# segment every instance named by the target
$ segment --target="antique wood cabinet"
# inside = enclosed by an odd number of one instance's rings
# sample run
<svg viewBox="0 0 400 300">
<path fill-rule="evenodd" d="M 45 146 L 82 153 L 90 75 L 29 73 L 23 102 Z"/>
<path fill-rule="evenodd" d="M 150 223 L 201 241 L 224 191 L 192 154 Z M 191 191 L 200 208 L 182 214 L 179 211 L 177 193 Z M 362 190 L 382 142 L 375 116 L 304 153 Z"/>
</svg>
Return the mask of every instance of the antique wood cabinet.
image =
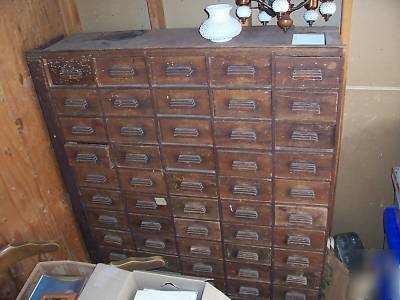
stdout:
<svg viewBox="0 0 400 300">
<path fill-rule="evenodd" d="M 162 254 L 168 262 L 167 269 L 191 275 L 215 278 L 216 285 L 235 299 L 279 299 L 294 300 L 318 298 L 324 261 L 326 239 L 330 230 L 337 169 L 342 111 L 343 50 L 338 33 L 325 30 L 326 46 L 291 46 L 292 32 L 286 33 L 272 28 L 246 28 L 239 37 L 225 44 L 214 44 L 202 39 L 194 29 L 176 29 L 145 32 L 86 33 L 73 35 L 45 49 L 32 51 L 27 55 L 31 73 L 67 189 L 91 256 L 94 261 L 109 261 L 135 255 Z"/>
</svg>

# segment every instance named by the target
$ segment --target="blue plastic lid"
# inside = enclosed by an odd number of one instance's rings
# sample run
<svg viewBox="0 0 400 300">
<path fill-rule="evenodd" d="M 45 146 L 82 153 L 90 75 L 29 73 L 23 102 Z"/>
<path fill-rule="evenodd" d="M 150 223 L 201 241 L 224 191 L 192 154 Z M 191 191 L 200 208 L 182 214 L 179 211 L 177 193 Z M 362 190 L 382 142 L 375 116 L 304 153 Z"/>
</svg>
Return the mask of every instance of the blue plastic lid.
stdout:
<svg viewBox="0 0 400 300">
<path fill-rule="evenodd" d="M 400 264 L 400 233 L 399 224 L 400 213 L 399 209 L 393 207 L 389 207 L 384 210 L 384 227 L 388 246 L 393 252 L 397 260 Z"/>
</svg>

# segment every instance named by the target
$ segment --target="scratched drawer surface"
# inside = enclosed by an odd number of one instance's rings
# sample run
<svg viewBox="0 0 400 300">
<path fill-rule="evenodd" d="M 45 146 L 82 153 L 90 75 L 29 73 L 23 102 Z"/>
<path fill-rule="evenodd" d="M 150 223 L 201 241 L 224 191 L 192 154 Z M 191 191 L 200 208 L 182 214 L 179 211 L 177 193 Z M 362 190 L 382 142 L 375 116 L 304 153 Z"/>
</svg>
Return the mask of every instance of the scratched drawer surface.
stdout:
<svg viewBox="0 0 400 300">
<path fill-rule="evenodd" d="M 73 167 L 75 178 L 78 185 L 82 187 L 103 188 L 118 189 L 119 187 L 117 175 L 116 170 L 114 169 L 98 168 L 94 169 L 90 167 L 84 166 Z"/>
<path fill-rule="evenodd" d="M 110 139 L 115 142 L 134 143 L 157 144 L 157 132 L 155 123 L 154 119 L 148 118 L 107 118 L 106 121 L 108 134 Z"/>
<path fill-rule="evenodd" d="M 275 268 L 274 271 L 274 279 L 273 283 L 277 285 L 284 285 L 290 287 L 298 287 L 316 289 L 320 288 L 321 280 L 321 273 L 317 272 L 298 270 L 288 270 Z"/>
<path fill-rule="evenodd" d="M 227 275 L 228 279 L 234 279 L 250 281 L 266 282 L 266 283 L 271 281 L 271 272 L 270 267 L 262 265 L 259 266 L 254 264 L 239 263 L 233 262 L 226 262 Z"/>
<path fill-rule="evenodd" d="M 324 231 L 304 229 L 299 228 L 279 227 L 274 227 L 274 247 L 305 250 L 322 251 L 325 246 L 325 235 Z"/>
<path fill-rule="evenodd" d="M 50 92 L 51 101 L 53 101 L 53 106 L 55 107 L 56 113 L 61 115 L 82 116 L 100 116 L 103 114 L 101 106 L 97 97 L 96 90 L 92 89 L 66 89 L 51 89 Z"/>
<path fill-rule="evenodd" d="M 162 146 L 162 153 L 165 163 L 166 169 L 178 169 L 197 170 L 201 170 L 211 172 L 215 172 L 214 152 L 212 148 L 208 147 L 195 147 L 173 146 Z"/>
<path fill-rule="evenodd" d="M 223 177 L 219 176 L 220 195 L 221 199 L 229 199 L 240 200 L 257 201 L 268 202 L 272 200 L 272 181 L 269 179 L 249 178 L 233 177 Z"/>
<path fill-rule="evenodd" d="M 327 219 L 328 209 L 324 207 L 307 207 L 299 206 L 279 205 L 275 205 L 275 225 L 280 226 L 286 226 L 307 227 L 318 228 L 325 229 L 327 224 Z"/>
<path fill-rule="evenodd" d="M 87 207 L 94 208 L 100 208 L 110 210 L 124 210 L 125 206 L 125 203 L 121 196 L 119 191 L 104 190 L 98 189 L 80 188 L 81 199 Z"/>
<path fill-rule="evenodd" d="M 218 222 L 199 220 L 190 219 L 174 218 L 176 233 L 177 237 L 182 237 L 208 240 L 221 241 L 221 236 L 220 223 Z"/>
<path fill-rule="evenodd" d="M 160 171 L 149 171 L 139 170 L 119 169 L 118 172 L 119 173 L 121 189 L 125 191 L 140 192 L 159 193 L 164 194 L 166 193 L 166 189 L 164 181 L 164 174 Z"/>
<path fill-rule="evenodd" d="M 224 241 L 227 242 L 240 245 L 266 246 L 271 246 L 272 242 L 272 228 L 267 226 L 246 225 L 230 223 L 223 223 L 223 231 Z"/>
<path fill-rule="evenodd" d="M 79 85 L 82 86 L 94 86 L 96 82 L 95 81 L 95 70 L 92 58 L 80 57 L 60 57 L 58 58 L 48 58 L 46 62 L 52 85 L 59 86 Z"/>
<path fill-rule="evenodd" d="M 107 263 L 107 264 L 113 261 L 119 261 L 124 260 L 130 257 L 134 257 L 137 253 L 132 249 L 124 249 L 120 248 L 118 249 L 110 247 L 101 246 L 99 247 L 100 253 L 100 257 L 103 263 Z"/>
<path fill-rule="evenodd" d="M 210 278 L 224 278 L 224 273 L 223 262 L 219 260 L 202 259 L 196 258 L 197 259 L 187 258 L 181 258 L 182 273 L 186 275 L 190 275 L 194 276 Z"/>
<path fill-rule="evenodd" d="M 228 261 L 242 263 L 247 263 L 259 265 L 271 265 L 271 248 L 265 247 L 253 246 L 243 245 L 239 245 L 226 243 L 224 244 L 225 252 L 225 259 Z"/>
<path fill-rule="evenodd" d="M 257 225 L 272 225 L 272 209 L 270 204 L 263 203 L 259 202 L 243 201 L 233 200 L 224 200 L 221 201 L 222 211 L 222 215 L 224 222 L 231 222 L 244 224 Z"/>
<path fill-rule="evenodd" d="M 111 159 L 109 145 L 89 144 L 65 143 L 64 148 L 68 157 L 68 161 L 70 166 L 86 166 L 96 168 L 112 168 L 113 166 Z"/>
<path fill-rule="evenodd" d="M 160 127 L 161 139 L 163 143 L 167 143 L 188 144 L 192 144 L 213 145 L 212 136 L 211 124 L 209 120 L 199 119 L 189 119 L 167 118 L 161 118 L 159 121 Z"/>
<path fill-rule="evenodd" d="M 98 244 L 101 245 L 112 248 L 121 249 L 121 248 L 126 249 L 135 249 L 133 240 L 130 232 L 98 228 L 92 228 L 91 231 Z"/>
<path fill-rule="evenodd" d="M 304 251 L 275 248 L 274 251 L 274 266 L 278 268 L 293 269 L 306 270 L 310 270 L 314 271 L 321 272 L 323 266 L 323 262 L 324 256 L 322 252 L 318 252 Z"/>
<path fill-rule="evenodd" d="M 174 217 L 183 218 L 193 219 L 212 220 L 220 220 L 218 202 L 216 199 L 207 199 L 188 197 L 181 197 L 173 196 L 171 197 L 173 213 Z"/>
<path fill-rule="evenodd" d="M 189 173 L 185 173 L 171 173 L 167 174 L 168 187 L 170 194 L 174 195 L 195 196 L 217 198 L 217 186 L 216 179 L 215 175 Z"/>
<path fill-rule="evenodd" d="M 126 207 L 128 212 L 133 212 L 133 213 L 150 215 L 163 216 L 170 216 L 170 204 L 167 196 L 163 195 L 150 194 L 138 193 L 122 193 L 121 197 L 126 203 Z"/>
<path fill-rule="evenodd" d="M 59 121 L 64 138 L 65 141 L 95 143 L 106 143 L 107 139 L 104 122 L 102 118 L 81 118 L 63 117 L 59 117 Z"/>
<path fill-rule="evenodd" d="M 319 293 L 317 290 L 307 289 L 296 287 L 290 287 L 274 285 L 273 289 L 274 299 L 281 300 L 316 300 L 320 299 L 319 297 Z"/>
<path fill-rule="evenodd" d="M 143 251 L 152 253 L 157 254 L 171 254 L 176 255 L 177 253 L 176 245 L 174 237 L 159 235 L 145 235 L 137 233 L 133 233 L 134 238 L 136 247 L 138 251 Z"/>
<path fill-rule="evenodd" d="M 136 234 L 138 233 L 150 236 L 151 235 L 172 236 L 174 235 L 173 222 L 171 218 L 167 217 L 162 217 L 151 215 L 145 215 L 129 213 L 128 216 L 128 221 L 133 233 Z"/>
<path fill-rule="evenodd" d="M 222 242 L 193 239 L 183 238 L 179 238 L 177 239 L 180 255 L 186 257 L 206 258 L 217 259 L 222 259 Z"/>
<path fill-rule="evenodd" d="M 128 231 L 129 229 L 127 219 L 125 213 L 121 212 L 104 210 L 97 209 L 93 209 L 89 208 L 86 211 L 90 225 L 96 227 L 115 229 L 123 230 Z"/>
<path fill-rule="evenodd" d="M 236 296 L 240 297 L 240 299 L 270 299 L 271 294 L 271 290 L 270 285 L 263 282 L 257 282 L 240 279 L 241 280 L 235 279 L 227 279 L 227 291 L 229 295 Z"/>
<path fill-rule="evenodd" d="M 145 169 L 160 169 L 162 168 L 161 164 L 160 151 L 158 146 L 129 145 L 117 143 L 114 143 L 112 149 L 113 157 L 114 161 L 118 167 L 134 168 Z"/>
</svg>

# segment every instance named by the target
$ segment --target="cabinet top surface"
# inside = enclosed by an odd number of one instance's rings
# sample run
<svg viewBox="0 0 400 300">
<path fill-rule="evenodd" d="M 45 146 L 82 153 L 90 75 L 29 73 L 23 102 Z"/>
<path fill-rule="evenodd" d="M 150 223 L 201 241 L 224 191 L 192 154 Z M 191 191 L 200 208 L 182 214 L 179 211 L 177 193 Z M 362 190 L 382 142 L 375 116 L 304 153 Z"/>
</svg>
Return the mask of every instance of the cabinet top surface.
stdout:
<svg viewBox="0 0 400 300">
<path fill-rule="evenodd" d="M 315 48 L 342 47 L 341 37 L 337 29 L 332 27 L 312 28 L 299 27 L 290 30 L 286 33 L 276 26 L 268 26 L 267 28 L 263 27 L 245 27 L 239 36 L 228 42 L 222 43 L 213 43 L 202 38 L 196 29 L 166 29 L 146 31 L 126 31 L 110 32 L 88 33 L 80 33 L 74 34 L 52 45 L 43 50 L 47 52 L 68 51 L 102 50 L 133 49 L 157 49 L 166 48 L 177 49 L 196 48 L 200 49 L 213 48 L 258 48 L 281 47 L 310 47 Z M 292 46 L 293 33 L 325 33 L 326 45 L 316 46 Z"/>
</svg>

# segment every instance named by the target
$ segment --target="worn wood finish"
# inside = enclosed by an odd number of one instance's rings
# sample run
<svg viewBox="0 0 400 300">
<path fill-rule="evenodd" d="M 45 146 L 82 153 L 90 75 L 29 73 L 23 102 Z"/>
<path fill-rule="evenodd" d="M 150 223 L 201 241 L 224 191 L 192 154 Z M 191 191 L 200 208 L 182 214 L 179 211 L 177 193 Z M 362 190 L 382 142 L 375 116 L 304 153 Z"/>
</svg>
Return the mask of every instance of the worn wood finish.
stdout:
<svg viewBox="0 0 400 300">
<path fill-rule="evenodd" d="M 153 29 L 157 29 L 166 28 L 165 15 L 164 17 L 163 1 L 161 0 L 146 0 L 147 2 L 148 9 L 151 27 Z"/>
</svg>

